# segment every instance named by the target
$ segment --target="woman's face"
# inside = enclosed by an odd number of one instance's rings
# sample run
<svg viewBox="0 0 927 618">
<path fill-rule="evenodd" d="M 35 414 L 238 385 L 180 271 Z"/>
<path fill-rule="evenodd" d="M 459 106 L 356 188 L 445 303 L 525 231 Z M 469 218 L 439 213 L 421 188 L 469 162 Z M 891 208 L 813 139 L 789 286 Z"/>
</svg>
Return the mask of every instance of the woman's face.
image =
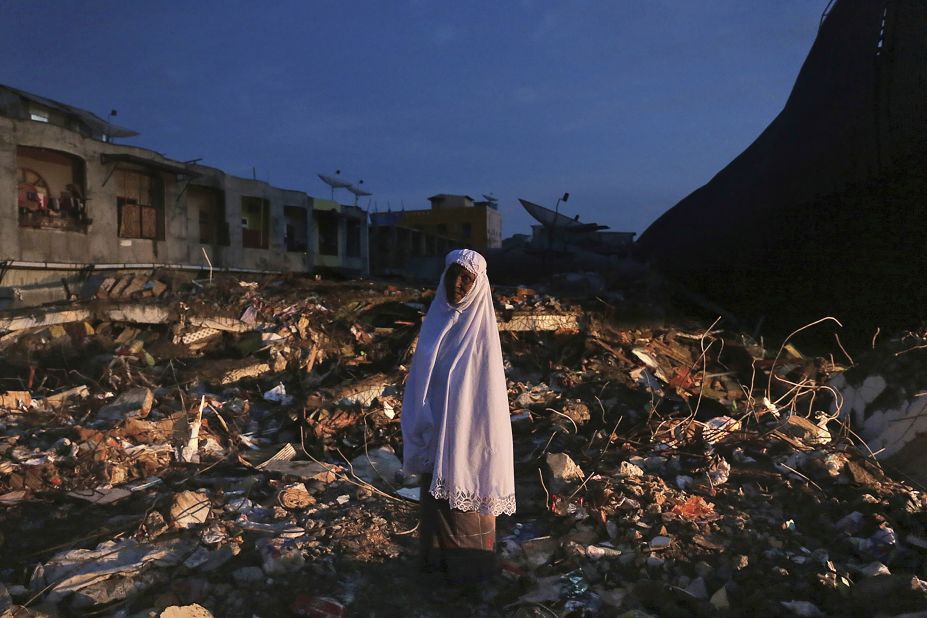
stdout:
<svg viewBox="0 0 927 618">
<path fill-rule="evenodd" d="M 445 289 L 448 302 L 453 305 L 459 304 L 474 285 L 476 276 L 465 268 L 455 263 L 450 266 L 445 275 Z"/>
</svg>

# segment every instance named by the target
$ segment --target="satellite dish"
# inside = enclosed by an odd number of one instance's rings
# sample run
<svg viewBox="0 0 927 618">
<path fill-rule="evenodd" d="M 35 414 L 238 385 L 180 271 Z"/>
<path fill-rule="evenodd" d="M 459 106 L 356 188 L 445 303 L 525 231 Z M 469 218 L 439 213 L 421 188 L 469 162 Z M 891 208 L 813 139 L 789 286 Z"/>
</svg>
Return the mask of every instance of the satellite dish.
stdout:
<svg viewBox="0 0 927 618">
<path fill-rule="evenodd" d="M 349 182 L 336 177 L 322 174 L 318 174 L 318 177 L 325 183 L 333 189 L 338 188 L 348 188 L 352 184 Z"/>
<path fill-rule="evenodd" d="M 350 192 L 355 195 L 354 205 L 357 206 L 359 197 L 364 196 L 370 196 L 373 194 L 360 188 L 364 181 L 359 179 L 357 186 L 353 185 L 349 185 L 345 188 Z"/>
<path fill-rule="evenodd" d="M 347 188 L 346 189 L 357 197 L 366 196 L 371 196 L 372 193 L 359 188 L 352 185 L 349 185 L 343 188 Z"/>
<path fill-rule="evenodd" d="M 331 199 L 334 200 L 334 190 L 337 188 L 345 188 L 349 187 L 351 183 L 347 181 L 345 181 L 338 177 L 340 174 L 340 170 L 336 170 L 335 176 L 333 176 L 322 174 L 318 174 L 318 177 L 331 188 Z"/>
</svg>

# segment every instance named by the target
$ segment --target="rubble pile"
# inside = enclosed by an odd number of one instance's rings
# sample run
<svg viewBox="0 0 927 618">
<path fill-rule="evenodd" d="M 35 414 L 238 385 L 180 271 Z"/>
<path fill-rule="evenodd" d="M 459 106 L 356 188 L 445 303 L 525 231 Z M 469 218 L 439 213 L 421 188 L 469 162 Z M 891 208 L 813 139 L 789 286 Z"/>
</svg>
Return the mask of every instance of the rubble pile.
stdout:
<svg viewBox="0 0 927 618">
<path fill-rule="evenodd" d="M 18 615 L 222 616 L 283 615 L 444 615 L 449 595 L 459 595 L 459 615 L 556 616 L 610 615 L 845 615 L 854 611 L 894 615 L 917 610 L 927 603 L 925 495 L 887 475 L 854 436 L 831 386 L 844 369 L 829 359 L 807 358 L 789 343 L 771 352 L 717 323 L 641 328 L 621 323 L 621 310 L 595 299 L 570 301 L 522 287 L 495 291 L 515 443 L 518 513 L 498 521 L 498 550 L 504 573 L 496 584 L 477 591 L 449 591 L 418 574 L 415 562 L 418 480 L 401 472 L 401 388 L 431 291 L 362 281 L 331 282 L 284 278 L 185 280 L 157 274 L 125 284 L 139 288 L 128 295 L 91 287 L 92 300 L 2 319 L 0 338 L 0 609 Z"/>
<path fill-rule="evenodd" d="M 927 357 L 927 331 L 908 332 L 896 338 L 879 338 L 877 333 L 873 340 L 872 348 L 859 356 L 854 367 L 834 377 L 830 384 L 839 394 L 839 404 L 842 412 L 851 419 L 855 430 L 875 453 L 891 467 L 922 484 L 927 482 L 927 475 L 924 470 L 924 440 L 927 429 L 927 378 L 923 370 Z"/>
</svg>

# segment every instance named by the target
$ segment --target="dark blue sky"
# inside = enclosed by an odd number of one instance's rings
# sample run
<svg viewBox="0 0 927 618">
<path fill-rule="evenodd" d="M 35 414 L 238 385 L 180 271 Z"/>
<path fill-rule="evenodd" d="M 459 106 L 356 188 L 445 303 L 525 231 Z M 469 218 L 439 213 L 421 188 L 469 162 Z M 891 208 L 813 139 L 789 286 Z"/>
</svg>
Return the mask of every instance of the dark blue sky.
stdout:
<svg viewBox="0 0 927 618">
<path fill-rule="evenodd" d="M 349 181 L 363 178 L 379 209 L 422 208 L 433 193 L 494 193 L 500 200 L 505 235 L 528 231 L 531 221 L 515 200 L 520 196 L 552 207 L 559 194 L 572 193 L 564 212 L 620 230 L 640 231 L 685 195 L 703 184 L 749 144 L 781 109 L 814 38 L 826 0 L 724 1 L 665 0 L 589 2 L 495 1 L 458 3 L 420 0 L 226 2 L 0 1 L 0 82 L 91 110 L 101 116 L 117 108 L 117 122 L 142 134 L 124 142 L 150 148 L 179 160 L 197 159 L 240 176 L 256 175 L 274 184 L 327 198 L 328 190 L 314 174 L 340 168 Z"/>
</svg>

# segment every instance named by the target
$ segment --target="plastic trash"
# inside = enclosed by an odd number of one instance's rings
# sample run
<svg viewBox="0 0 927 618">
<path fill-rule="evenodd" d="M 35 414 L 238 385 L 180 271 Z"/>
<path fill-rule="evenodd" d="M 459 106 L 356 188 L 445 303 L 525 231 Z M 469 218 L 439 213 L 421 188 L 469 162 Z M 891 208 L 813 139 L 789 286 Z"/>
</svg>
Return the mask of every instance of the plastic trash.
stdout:
<svg viewBox="0 0 927 618">
<path fill-rule="evenodd" d="M 263 398 L 267 401 L 275 402 L 284 405 L 289 405 L 294 402 L 294 398 L 287 394 L 285 386 L 281 383 L 262 394 Z"/>
</svg>

